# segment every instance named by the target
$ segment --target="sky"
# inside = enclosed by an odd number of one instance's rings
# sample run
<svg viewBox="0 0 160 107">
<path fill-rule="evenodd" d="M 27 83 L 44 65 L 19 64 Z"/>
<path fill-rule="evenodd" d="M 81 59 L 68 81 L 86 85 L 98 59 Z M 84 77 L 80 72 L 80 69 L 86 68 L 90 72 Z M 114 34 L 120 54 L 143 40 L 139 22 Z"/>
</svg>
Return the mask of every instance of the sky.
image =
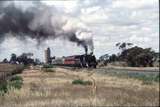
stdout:
<svg viewBox="0 0 160 107">
<path fill-rule="evenodd" d="M 119 51 L 115 44 L 119 42 L 130 42 L 136 45 L 144 48 L 148 48 L 150 47 L 157 52 L 159 52 L 159 6 L 158 0 L 56 0 L 58 1 L 52 0 L 43 0 L 41 2 L 48 6 L 52 6 L 62 14 L 65 14 L 69 19 L 68 23 L 70 26 L 83 27 L 88 29 L 93 33 L 90 35 L 93 39 L 94 49 L 94 53 L 98 59 L 98 57 L 104 54 L 111 54 L 119 52 Z M 45 42 L 37 46 L 35 39 L 28 38 L 25 42 L 18 39 L 14 37 L 6 37 L 0 45 L 0 61 L 5 58 L 9 58 L 11 53 L 15 53 L 19 55 L 24 52 L 33 52 L 34 58 L 38 58 L 42 61 L 44 61 L 44 51 L 47 47 L 51 47 L 51 55 L 59 57 L 72 55 L 79 54 L 84 54 L 84 49 L 76 44 L 69 41 L 63 40 L 60 38 L 46 40 Z M 24 3 L 18 0 L 17 5 L 23 4 L 23 7 L 27 6 L 32 4 L 31 1 Z"/>
</svg>

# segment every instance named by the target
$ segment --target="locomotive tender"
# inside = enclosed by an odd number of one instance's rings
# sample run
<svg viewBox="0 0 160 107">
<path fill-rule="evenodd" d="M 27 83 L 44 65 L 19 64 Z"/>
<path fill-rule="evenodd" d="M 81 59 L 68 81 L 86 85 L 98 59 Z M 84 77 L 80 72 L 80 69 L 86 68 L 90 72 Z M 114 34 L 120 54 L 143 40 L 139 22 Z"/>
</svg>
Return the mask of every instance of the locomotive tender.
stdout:
<svg viewBox="0 0 160 107">
<path fill-rule="evenodd" d="M 91 52 L 91 54 L 77 55 L 64 57 L 57 59 L 53 60 L 52 63 L 52 64 L 62 66 L 78 67 L 85 68 L 96 68 L 97 65 L 96 58 Z"/>
</svg>

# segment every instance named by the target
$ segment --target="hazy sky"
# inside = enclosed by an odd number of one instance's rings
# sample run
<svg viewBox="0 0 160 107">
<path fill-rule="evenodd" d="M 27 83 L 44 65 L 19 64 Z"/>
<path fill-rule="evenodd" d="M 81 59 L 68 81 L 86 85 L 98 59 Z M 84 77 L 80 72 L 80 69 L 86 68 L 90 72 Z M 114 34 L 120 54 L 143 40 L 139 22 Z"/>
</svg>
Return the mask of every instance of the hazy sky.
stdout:
<svg viewBox="0 0 160 107">
<path fill-rule="evenodd" d="M 152 47 L 155 51 L 159 51 L 159 9 L 158 0 L 64 0 L 66 1 L 61 0 L 57 1 L 53 0 L 48 1 L 40 1 L 47 5 L 55 7 L 59 11 L 60 11 L 66 15 L 70 18 L 70 24 L 73 26 L 83 26 L 93 32 L 92 33 L 94 46 L 94 54 L 98 57 L 101 55 L 108 53 L 108 54 L 117 53 L 118 49 L 114 46 L 118 42 L 130 42 L 134 44 L 145 48 Z M 79 47 L 74 43 L 70 43 L 72 42 L 62 40 L 58 38 L 54 40 L 48 40 L 44 43 L 37 47 L 36 41 L 29 38 L 24 42 L 14 37 L 7 37 L 7 35 L 5 39 L 0 45 L 0 60 L 4 59 L 5 57 L 9 58 L 11 53 L 15 53 L 19 55 L 23 52 L 33 52 L 35 57 L 37 57 L 44 61 L 44 48 L 51 47 L 52 56 L 64 56 L 78 54 L 83 54 L 85 50 L 81 47 Z M 18 5 L 25 7 L 32 5 L 32 1 L 27 2 L 23 2 L 19 1 L 20 2 L 14 2 Z M 2 16 L 0 13 L 0 18 Z"/>
</svg>

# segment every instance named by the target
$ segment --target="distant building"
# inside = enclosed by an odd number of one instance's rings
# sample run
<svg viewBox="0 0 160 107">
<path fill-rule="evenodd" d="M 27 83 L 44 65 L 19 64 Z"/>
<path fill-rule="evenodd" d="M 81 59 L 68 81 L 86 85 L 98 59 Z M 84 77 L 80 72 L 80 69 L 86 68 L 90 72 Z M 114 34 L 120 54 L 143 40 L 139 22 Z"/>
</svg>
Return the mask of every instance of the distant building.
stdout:
<svg viewBox="0 0 160 107">
<path fill-rule="evenodd" d="M 45 51 L 45 63 L 51 63 L 51 52 L 49 46 Z"/>
</svg>

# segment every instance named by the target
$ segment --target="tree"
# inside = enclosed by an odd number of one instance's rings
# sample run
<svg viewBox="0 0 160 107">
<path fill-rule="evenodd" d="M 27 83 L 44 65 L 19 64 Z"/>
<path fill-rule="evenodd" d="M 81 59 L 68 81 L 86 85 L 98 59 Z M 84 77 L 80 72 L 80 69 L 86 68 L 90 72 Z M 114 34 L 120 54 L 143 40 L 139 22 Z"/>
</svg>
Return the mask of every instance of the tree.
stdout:
<svg viewBox="0 0 160 107">
<path fill-rule="evenodd" d="M 114 54 L 112 54 L 109 58 L 109 62 L 113 62 L 118 61 L 118 57 Z"/>
<path fill-rule="evenodd" d="M 125 61 L 125 57 L 127 53 L 127 51 L 126 50 L 130 48 L 133 44 L 131 43 L 124 43 L 126 42 L 120 43 L 120 42 L 115 45 L 121 50 L 121 52 L 119 58 L 120 60 Z"/>
<path fill-rule="evenodd" d="M 120 42 L 116 44 L 117 48 L 118 46 L 120 50 L 121 49 L 123 51 L 127 49 L 127 47 L 129 47 L 133 45 L 132 43 L 124 43 L 126 42 L 120 43 Z"/>
<path fill-rule="evenodd" d="M 34 60 L 30 58 L 27 57 L 29 57 L 28 54 L 24 53 L 23 54 L 17 57 L 17 61 L 20 63 L 25 64 L 23 65 L 34 64 Z"/>
<path fill-rule="evenodd" d="M 109 59 L 109 55 L 107 54 L 100 56 L 99 59 L 100 62 L 103 62 L 104 65 L 107 65 Z"/>
<path fill-rule="evenodd" d="M 110 55 L 106 54 L 101 56 L 100 55 L 99 60 L 104 61 L 109 59 L 109 56 Z"/>
<path fill-rule="evenodd" d="M 125 58 L 127 63 L 128 63 L 129 66 L 138 66 L 136 67 L 142 66 L 146 67 L 147 66 L 153 66 L 154 58 L 154 54 L 155 52 L 150 49 L 152 48 L 148 48 L 144 49 L 140 47 L 135 46 L 135 47 L 128 49 L 126 51 L 127 54 L 126 55 L 124 58 Z"/>
<path fill-rule="evenodd" d="M 17 58 L 16 54 L 13 53 L 11 54 L 10 63 L 16 63 L 17 59 Z"/>
<path fill-rule="evenodd" d="M 7 58 L 3 59 L 2 63 L 3 62 L 4 63 L 8 63 L 8 61 Z"/>
<path fill-rule="evenodd" d="M 41 64 L 40 60 L 37 58 L 35 60 L 35 64 Z"/>
</svg>

